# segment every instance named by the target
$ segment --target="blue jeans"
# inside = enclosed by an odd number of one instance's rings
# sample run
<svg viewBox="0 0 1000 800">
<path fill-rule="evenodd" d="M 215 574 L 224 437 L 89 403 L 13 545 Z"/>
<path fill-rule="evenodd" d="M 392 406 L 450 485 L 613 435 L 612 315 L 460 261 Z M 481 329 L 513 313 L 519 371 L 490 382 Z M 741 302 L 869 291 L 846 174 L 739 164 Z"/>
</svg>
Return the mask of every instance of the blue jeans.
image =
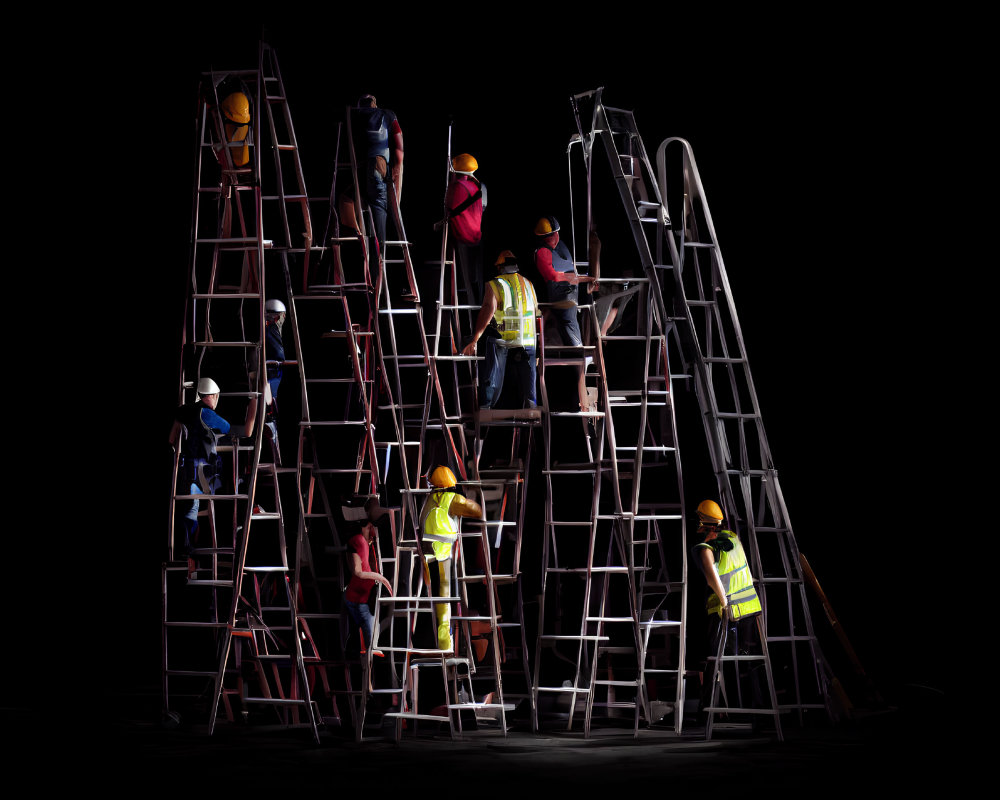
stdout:
<svg viewBox="0 0 1000 800">
<path fill-rule="evenodd" d="M 357 603 L 347 600 L 345 596 L 345 602 L 349 615 L 354 622 L 361 627 L 365 645 L 366 652 L 371 650 L 371 646 L 374 627 L 374 619 L 369 606 L 367 602 Z"/>
<path fill-rule="evenodd" d="M 215 494 L 221 487 L 221 481 L 213 468 L 203 459 L 194 459 L 194 479 L 190 484 L 188 494 L 199 495 L 206 493 L 199 484 L 199 479 L 203 477 L 206 482 L 206 487 L 210 494 Z M 200 500 L 196 497 L 189 501 L 190 505 L 182 517 L 185 530 L 184 555 L 189 558 L 194 547 L 194 541 L 198 528 L 198 514 L 200 506 Z"/>
<path fill-rule="evenodd" d="M 513 357 L 521 394 L 526 406 L 536 406 L 536 371 L 535 348 L 512 348 L 505 346 L 491 329 L 487 329 L 481 339 L 485 360 L 479 376 L 481 408 L 492 408 L 499 398 L 503 385 L 509 352 Z"/>
<path fill-rule="evenodd" d="M 198 523 L 199 501 L 197 497 L 189 501 L 190 505 L 183 518 L 185 532 L 184 551 L 185 557 L 190 557 L 194 546 L 194 538 L 198 528 Z M 199 495 L 203 493 L 200 487 L 195 483 L 191 483 L 189 489 L 189 494 Z"/>
<path fill-rule="evenodd" d="M 388 204 L 387 197 L 387 187 L 384 179 L 376 168 L 376 163 L 374 159 L 370 159 L 368 163 L 366 181 L 364 185 L 365 198 L 372 213 L 375 229 L 374 233 L 378 241 L 380 251 L 384 250 L 384 246 L 386 234 L 386 221 Z"/>
</svg>

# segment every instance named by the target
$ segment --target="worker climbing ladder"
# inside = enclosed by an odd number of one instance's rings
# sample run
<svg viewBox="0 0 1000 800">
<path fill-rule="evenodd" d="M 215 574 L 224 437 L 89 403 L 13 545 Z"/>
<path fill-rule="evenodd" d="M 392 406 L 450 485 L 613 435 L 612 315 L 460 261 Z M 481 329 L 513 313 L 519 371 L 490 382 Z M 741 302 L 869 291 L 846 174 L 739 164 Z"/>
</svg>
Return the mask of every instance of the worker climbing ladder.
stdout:
<svg viewBox="0 0 1000 800">
<path fill-rule="evenodd" d="M 681 139 L 667 139 L 659 149 L 654 173 L 631 112 L 604 106 L 600 89 L 574 98 L 583 138 L 603 144 L 645 275 L 659 287 L 661 299 L 654 308 L 669 330 L 685 374 L 693 380 L 728 527 L 744 541 L 763 607 L 764 636 L 762 661 L 767 675 L 770 708 L 726 707 L 730 720 L 740 715 L 771 715 L 781 736 L 781 712 L 795 711 L 801 720 L 806 709 L 826 708 L 826 667 L 814 635 L 799 566 L 798 551 L 767 442 L 736 311 L 704 192 L 690 146 Z M 709 731 L 720 708 L 709 707 Z M 722 662 L 716 659 L 713 674 Z"/>
<path fill-rule="evenodd" d="M 296 243 L 306 259 L 311 240 L 304 194 L 285 190 L 279 151 L 289 151 L 297 164 L 297 151 L 275 53 L 262 42 L 256 70 L 205 74 L 200 93 L 197 160 L 192 233 L 191 279 L 186 306 L 180 385 L 181 402 L 201 377 L 211 375 L 228 387 L 243 381 L 248 390 L 221 392 L 220 404 L 236 396 L 248 397 L 247 427 L 253 426 L 249 444 L 234 438 L 228 449 L 231 465 L 220 488 L 195 497 L 178 478 L 181 449 L 175 462 L 167 561 L 163 570 L 163 692 L 165 712 L 172 713 L 172 684 L 179 679 L 210 679 L 209 732 L 214 728 L 220 706 L 232 717 L 231 698 L 237 693 L 244 718 L 264 706 L 286 725 L 304 710 L 307 725 L 318 742 L 316 722 L 309 696 L 297 631 L 296 608 L 291 588 L 277 463 L 261 460 L 268 397 L 265 349 L 266 251 L 287 253 L 292 247 L 287 232 L 287 205 L 300 206 L 305 216 L 305 241 Z M 175 558 L 175 523 L 179 507 L 200 500 L 199 518 L 207 520 L 210 542 L 198 541 L 187 564 Z M 202 586 L 212 595 L 200 612 L 209 619 L 181 619 L 173 612 L 177 599 L 187 603 Z M 174 633 L 195 630 L 211 634 L 179 648 L 171 641 Z M 179 654 L 214 662 L 214 669 L 175 667 Z M 275 153 L 275 172 L 262 173 L 261 148 L 269 145 Z M 286 222 L 273 242 L 263 238 L 276 216 Z M 251 667 L 258 681 L 255 693 L 244 678 Z M 188 572 L 187 584 L 179 588 L 171 576 Z M 282 121 L 291 139 L 279 142 Z M 264 194 L 266 185 L 275 185 L 275 195 Z M 266 486 L 274 491 L 265 501 Z"/>
<path fill-rule="evenodd" d="M 402 688 L 403 708 L 385 715 L 396 720 L 397 739 L 405 722 L 416 727 L 422 720 L 447 724 L 453 736 L 462 732 L 466 713 L 478 724 L 496 720 L 506 733 L 505 710 L 502 698 L 497 611 L 486 526 L 473 519 L 465 519 L 466 527 L 453 549 L 452 558 L 442 564 L 452 573 L 450 598 L 431 597 L 430 578 L 420 556 L 422 535 L 419 511 L 429 491 L 416 482 L 402 487 L 404 512 L 409 513 L 396 549 L 401 568 L 404 556 L 409 564 L 396 596 L 381 598 L 394 615 L 406 619 L 405 640 L 386 648 L 403 659 Z M 470 359 L 459 354 L 461 331 L 459 312 L 469 310 L 458 305 L 454 259 L 447 259 L 448 221 L 443 225 L 442 258 L 435 335 L 426 336 L 416 279 L 406 242 L 386 241 L 387 253 L 397 244 L 403 257 L 398 261 L 386 258 L 384 291 L 380 296 L 380 312 L 385 324 L 380 341 L 389 343 L 391 360 L 386 372 L 395 377 L 397 429 L 404 434 L 413 426 L 413 409 L 421 410 L 415 474 L 407 464 L 404 475 L 429 475 L 440 462 L 452 465 L 465 492 L 483 488 L 467 472 L 476 466 L 471 464 L 457 378 L 459 363 Z M 436 608 L 458 603 L 458 611 L 451 616 L 454 651 L 447 652 L 434 647 L 418 646 L 414 635 L 421 618 L 436 617 Z M 414 303 L 416 327 L 401 335 L 398 315 L 392 311 L 393 293 L 388 276 L 394 263 L 403 266 L 411 295 L 404 298 Z M 422 402 L 406 384 L 400 347 L 403 342 L 421 342 L 426 380 Z M 440 675 L 444 705 L 438 712 L 420 708 L 420 673 L 429 670 Z M 399 233 L 404 230 L 394 191 L 390 190 L 390 207 Z M 470 604 L 470 594 L 480 583 L 483 587 L 475 610 Z M 456 379 L 447 390 L 442 386 L 441 373 L 449 373 Z M 442 333 L 442 312 L 454 321 L 447 334 Z M 441 434 L 433 443 L 428 441 L 429 432 Z M 405 399 L 408 391 L 416 402 Z M 488 654 L 491 665 L 483 664 Z"/>
</svg>

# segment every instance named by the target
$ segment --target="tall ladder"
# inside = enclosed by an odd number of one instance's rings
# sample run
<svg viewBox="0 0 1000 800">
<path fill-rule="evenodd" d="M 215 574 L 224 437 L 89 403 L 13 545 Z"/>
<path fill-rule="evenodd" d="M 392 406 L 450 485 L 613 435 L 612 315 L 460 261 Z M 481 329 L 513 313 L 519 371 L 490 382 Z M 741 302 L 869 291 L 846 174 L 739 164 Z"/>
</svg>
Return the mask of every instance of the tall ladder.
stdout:
<svg viewBox="0 0 1000 800">
<path fill-rule="evenodd" d="M 377 499 L 384 505 L 391 456 L 398 441 L 375 442 L 375 430 L 396 429 L 397 420 L 386 371 L 377 309 L 378 295 L 383 291 L 384 259 L 371 245 L 372 215 L 361 195 L 348 107 L 345 124 L 338 125 L 323 257 L 303 274 L 293 302 L 302 321 L 299 335 L 311 366 L 308 378 L 303 369 L 303 419 L 299 442 L 299 491 L 302 524 L 298 549 L 300 588 L 312 610 L 301 616 L 324 630 L 311 639 L 312 655 L 306 662 L 323 682 L 335 717 L 340 718 L 337 696 L 348 698 L 356 739 L 361 740 L 365 729 L 373 654 L 380 626 L 380 603 L 376 600 L 373 648 L 362 652 L 358 661 L 349 642 L 355 636 L 342 611 L 343 591 L 350 577 L 349 554 L 339 527 L 345 520 L 342 501 Z M 375 540 L 372 559 L 392 579 L 396 560 L 394 534 L 389 541 Z M 353 205 L 350 217 L 356 228 L 342 229 L 340 201 Z M 397 514 L 389 509 L 395 531 Z M 343 677 L 330 676 L 331 669 Z M 360 666 L 360 676 L 351 674 Z"/>
<path fill-rule="evenodd" d="M 432 617 L 439 598 L 432 598 L 420 556 L 419 510 L 427 490 L 416 484 L 403 487 L 405 507 L 409 509 L 410 524 L 404 526 L 396 549 L 400 559 L 406 556 L 410 565 L 402 593 L 382 601 L 392 606 L 392 614 L 406 619 L 406 637 L 400 645 L 388 648 L 403 657 L 402 686 L 403 708 L 386 716 L 396 719 L 396 738 L 400 736 L 404 721 L 415 726 L 422 720 L 448 724 L 452 736 L 462 733 L 464 712 L 471 712 L 479 724 L 498 721 L 500 729 L 506 734 L 505 708 L 502 698 L 497 612 L 486 525 L 463 519 L 464 527 L 448 567 L 454 572 L 454 597 L 445 601 L 460 604 L 452 619 L 456 627 L 455 652 L 450 656 L 432 647 L 416 647 L 412 636 L 421 617 Z M 404 265 L 416 306 L 417 328 L 425 357 L 427 383 L 422 405 L 402 401 L 395 404 L 400 431 L 412 426 L 411 410 L 418 406 L 422 411 L 417 449 L 420 474 L 429 474 L 439 463 L 447 463 L 460 478 L 461 488 L 483 489 L 468 472 L 476 466 L 469 459 L 458 379 L 459 362 L 472 360 L 461 355 L 461 310 L 467 319 L 470 306 L 458 305 L 454 258 L 448 258 L 448 223 L 443 226 L 441 265 L 435 335 L 426 336 L 415 276 L 405 241 L 400 242 Z M 445 714 L 433 714 L 419 708 L 419 674 L 428 669 L 439 670 L 445 699 Z M 396 315 L 386 309 L 387 334 L 382 337 L 398 356 L 401 337 L 397 336 Z M 471 613 L 470 589 L 481 583 L 485 588 L 476 604 L 483 606 Z M 390 206 L 399 232 L 404 230 L 394 193 L 390 190 Z M 400 398 L 407 391 L 400 371 L 395 378 Z M 447 334 L 442 333 L 442 312 L 453 320 Z M 433 448 L 428 441 L 428 432 L 440 432 L 440 440 Z M 448 392 L 442 385 L 442 373 L 454 377 Z M 486 670 L 481 662 L 487 653 L 492 663 Z M 469 551 L 480 554 L 469 568 Z M 382 295 L 391 310 L 392 293 Z M 471 548 L 465 546 L 469 538 L 476 540 Z M 395 263 L 387 258 L 386 271 Z M 387 242 L 387 253 L 396 242 Z M 397 370 L 405 363 L 396 359 Z M 480 647 L 485 639 L 485 653 Z"/>
<path fill-rule="evenodd" d="M 674 325 L 677 347 L 686 374 L 692 375 L 727 524 L 740 536 L 747 551 L 763 608 L 763 660 L 772 704 L 770 709 L 727 707 L 727 714 L 772 715 L 780 738 L 782 712 L 795 711 L 801 723 L 806 709 L 827 709 L 827 667 L 815 637 L 801 574 L 797 547 L 769 449 L 733 299 L 698 172 L 688 142 L 668 138 L 659 148 L 654 174 L 631 112 L 604 107 L 599 89 L 593 95 L 592 131 L 603 142 L 647 275 L 657 280 Z M 621 166 L 629 154 L 648 179 L 642 182 L 651 200 L 637 202 Z M 709 731 L 717 710 L 709 708 Z M 678 151 L 673 164 L 668 158 L 668 151 Z M 618 141 L 627 143 L 628 151 L 619 150 Z"/>
<path fill-rule="evenodd" d="M 520 562 L 531 459 L 541 418 L 540 409 L 479 409 L 478 404 L 478 365 L 483 357 L 462 355 L 462 347 L 471 338 L 482 299 L 472 296 L 473 288 L 479 281 L 458 263 L 445 207 L 442 230 L 439 285 L 432 363 L 445 451 L 467 470 L 470 484 L 479 487 L 484 514 L 482 521 L 466 520 L 479 553 L 478 566 L 471 574 L 460 561 L 465 577 L 459 577 L 464 608 L 471 609 L 468 593 L 472 585 L 483 586 L 477 603 L 490 618 L 462 620 L 466 646 L 485 647 L 494 656 L 492 670 L 482 669 L 484 683 L 494 682 L 490 692 L 503 702 L 503 712 L 514 709 L 513 700 L 530 700 L 530 682 Z M 488 465 L 482 458 L 488 433 L 495 429 L 500 438 Z M 449 125 L 445 178 L 445 198 L 451 179 L 451 129 Z M 512 694 L 502 685 L 504 675 L 514 679 L 520 690 Z M 470 635 L 471 629 L 480 629 L 489 622 L 489 632 L 481 632 L 478 639 Z"/>
<path fill-rule="evenodd" d="M 606 366 L 599 338 L 594 345 L 568 346 L 546 344 L 542 336 L 540 380 L 544 423 L 546 496 L 539 617 L 533 681 L 533 729 L 537 731 L 549 706 L 543 702 L 547 694 L 555 695 L 555 715 L 566 716 L 569 731 L 582 705 L 584 735 L 589 737 L 595 707 L 632 707 L 637 731 L 641 694 L 637 668 L 641 646 L 630 516 L 622 503 L 613 430 L 609 424 Z M 566 409 L 553 400 L 551 388 L 560 382 L 576 386 L 578 370 L 588 371 L 592 364 L 597 382 L 596 392 L 588 392 L 593 408 L 577 410 L 575 393 Z M 630 678 L 617 680 L 612 670 L 599 671 L 599 665 L 613 655 L 632 654 Z M 629 693 L 629 701 L 621 705 L 614 699 L 616 690 Z M 581 306 L 581 313 L 593 315 L 592 306 Z"/>
<path fill-rule="evenodd" d="M 603 468 L 613 476 L 616 507 L 622 509 L 619 523 L 633 571 L 631 588 L 640 634 L 634 650 L 628 645 L 611 646 L 606 655 L 638 671 L 622 679 L 608 675 L 608 705 L 628 709 L 630 700 L 611 696 L 625 692 L 633 694 L 636 727 L 641 713 L 649 725 L 671 715 L 675 733 L 682 732 L 686 682 L 687 563 L 688 551 L 681 455 L 678 442 L 671 363 L 680 360 L 667 352 L 672 323 L 658 312 L 662 305 L 659 289 L 627 255 L 624 264 L 603 265 L 599 262 L 589 265 L 600 286 L 588 308 L 591 336 L 597 342 L 603 368 L 591 377 L 598 382 L 598 396 L 606 398 L 609 457 Z M 568 146 L 572 233 L 575 248 L 578 206 L 574 204 L 574 152 L 580 151 L 584 176 L 584 236 L 593 229 L 593 136 L 584 133 L 576 98 L 572 100 L 577 129 Z M 627 626 L 630 620 L 619 618 Z"/>
<path fill-rule="evenodd" d="M 183 677 L 212 678 L 209 730 L 213 730 L 221 703 L 231 716 L 230 686 L 236 682 L 245 716 L 256 703 L 272 707 L 279 721 L 288 723 L 290 711 L 305 709 L 314 739 L 319 740 L 296 632 L 296 610 L 288 579 L 289 570 L 277 465 L 260 460 L 266 407 L 259 401 L 251 444 L 233 443 L 231 483 L 222 493 L 201 496 L 212 535 L 211 548 L 195 549 L 195 558 L 212 563 L 207 577 L 199 570 L 184 590 L 203 585 L 212 593 L 209 621 L 176 620 L 168 611 L 168 596 L 177 598 L 168 575 L 180 569 L 173 557 L 173 531 L 178 503 L 192 497 L 176 488 L 176 466 L 170 518 L 171 538 L 163 574 L 163 674 L 165 711 L 171 708 L 170 680 Z M 198 150 L 193 209 L 191 281 L 185 315 L 184 350 L 181 362 L 181 400 L 200 375 L 212 375 L 231 385 L 239 373 L 251 378 L 248 396 L 263 399 L 266 376 L 264 346 L 265 252 L 273 243 L 264 239 L 265 215 L 274 215 L 265 200 L 276 201 L 282 210 L 287 202 L 297 202 L 278 181 L 276 196 L 266 195 L 260 148 L 268 138 L 262 125 L 262 107 L 267 109 L 269 144 L 278 151 L 278 129 L 269 105 L 277 105 L 290 123 L 274 52 L 262 42 L 256 70 L 205 74 L 198 121 Z M 248 139 L 249 164 L 238 168 L 232 156 L 238 146 L 226 144 L 217 88 L 225 77 L 237 82 L 253 103 Z M 203 657 L 214 657 L 215 670 L 183 670 L 172 665 L 171 631 L 206 628 L 212 631 L 211 644 L 204 638 L 199 648 Z M 274 489 L 273 511 L 266 511 L 257 497 L 259 476 L 264 476 Z M 242 677 L 246 659 L 253 665 L 261 689 L 254 697 Z M 218 506 L 224 505 L 229 531 L 223 535 Z M 219 173 L 209 166 L 213 158 L 219 162 Z M 217 202 L 215 215 L 210 212 L 213 196 Z M 287 237 L 277 245 L 288 247 Z M 195 379 L 185 379 L 189 369 Z"/>
</svg>

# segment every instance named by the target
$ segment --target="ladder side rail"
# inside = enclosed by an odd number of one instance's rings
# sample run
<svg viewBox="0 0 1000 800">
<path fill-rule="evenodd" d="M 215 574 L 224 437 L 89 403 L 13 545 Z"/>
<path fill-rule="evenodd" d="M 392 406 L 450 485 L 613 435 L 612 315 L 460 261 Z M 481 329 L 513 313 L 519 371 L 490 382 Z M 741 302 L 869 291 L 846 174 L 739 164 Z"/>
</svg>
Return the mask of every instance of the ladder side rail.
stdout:
<svg viewBox="0 0 1000 800">
<path fill-rule="evenodd" d="M 275 167 L 276 195 L 281 224 L 282 242 L 283 246 L 287 248 L 292 247 L 292 241 L 286 201 L 284 181 L 284 173 L 278 139 L 279 133 L 274 117 L 274 112 L 272 108 L 272 99 L 285 107 L 287 102 L 279 79 L 279 94 L 276 98 L 270 94 L 267 87 L 268 77 L 265 72 L 265 64 L 270 67 L 274 66 L 270 59 L 272 52 L 265 43 L 261 41 L 259 51 L 260 95 L 266 109 L 271 139 L 270 143 Z M 305 194 L 304 186 L 301 194 Z"/>
<path fill-rule="evenodd" d="M 295 156 L 294 160 L 295 176 L 301 197 L 299 202 L 303 219 L 304 255 L 304 272 L 308 272 L 309 262 L 313 239 L 313 235 L 308 195 L 297 140 L 277 57 L 273 48 L 265 44 L 269 53 L 282 98 L 282 109 L 287 130 L 290 137 L 290 144 L 294 149 Z M 294 243 L 288 238 L 288 247 L 295 247 Z M 287 219 L 287 214 L 283 198 L 282 207 Z M 277 159 L 278 150 L 275 143 L 275 154 Z"/>
<path fill-rule="evenodd" d="M 236 624 L 250 532 L 266 409 L 265 402 L 266 371 L 264 346 L 262 341 L 256 345 L 256 409 L 250 471 L 246 479 L 247 495 L 242 534 L 237 537 L 233 569 L 233 589 L 227 627 L 224 633 L 209 723 L 209 733 L 213 733 L 223 689 L 222 685 L 232 641 L 233 630 Z M 262 190 L 258 179 L 254 188 L 255 210 L 256 214 L 257 264 L 251 264 L 258 287 L 264 287 L 264 238 L 262 214 Z M 258 292 L 256 314 L 257 330 L 262 339 L 265 328 L 265 307 L 264 292 Z M 258 101 L 255 107 L 255 130 L 260 131 L 260 104 L 262 89 L 262 81 L 258 71 L 257 93 Z M 256 175 L 260 176 L 260 146 L 254 148 L 254 166 Z M 234 470 L 238 461 L 239 446 L 234 448 Z M 233 505 L 236 514 L 237 505 Z"/>
</svg>

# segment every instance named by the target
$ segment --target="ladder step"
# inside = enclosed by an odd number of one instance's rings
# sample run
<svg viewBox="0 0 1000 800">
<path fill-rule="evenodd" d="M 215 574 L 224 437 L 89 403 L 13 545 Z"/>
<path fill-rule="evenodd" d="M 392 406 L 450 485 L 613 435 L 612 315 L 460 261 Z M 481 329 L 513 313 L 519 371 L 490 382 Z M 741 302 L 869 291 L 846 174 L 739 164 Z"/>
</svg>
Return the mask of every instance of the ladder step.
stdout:
<svg viewBox="0 0 1000 800">
<path fill-rule="evenodd" d="M 590 692 L 589 688 L 558 687 L 554 687 L 538 686 L 536 691 L 541 692 L 566 693 L 575 694 L 586 694 Z"/>
<path fill-rule="evenodd" d="M 433 721 L 444 722 L 449 722 L 450 716 L 440 716 L 436 715 L 411 712 L 388 712 L 383 714 L 383 718 Z"/>
<path fill-rule="evenodd" d="M 217 629 L 226 628 L 229 623 L 223 622 L 187 621 L 166 621 L 162 623 L 165 627 L 192 628 L 213 628 Z"/>
<path fill-rule="evenodd" d="M 242 697 L 243 702 L 281 706 L 289 706 L 306 705 L 307 701 L 303 698 L 298 699 L 266 697 Z"/>
<path fill-rule="evenodd" d="M 745 708 L 708 706 L 703 709 L 703 711 L 715 713 L 744 714 L 756 714 L 774 716 L 778 715 L 780 711 L 773 709 Z M 724 724 L 713 723 L 713 728 L 721 728 Z M 750 726 L 733 726 L 742 729 L 746 729 Z M 732 726 L 732 723 L 727 723 L 727 727 Z"/>
</svg>

